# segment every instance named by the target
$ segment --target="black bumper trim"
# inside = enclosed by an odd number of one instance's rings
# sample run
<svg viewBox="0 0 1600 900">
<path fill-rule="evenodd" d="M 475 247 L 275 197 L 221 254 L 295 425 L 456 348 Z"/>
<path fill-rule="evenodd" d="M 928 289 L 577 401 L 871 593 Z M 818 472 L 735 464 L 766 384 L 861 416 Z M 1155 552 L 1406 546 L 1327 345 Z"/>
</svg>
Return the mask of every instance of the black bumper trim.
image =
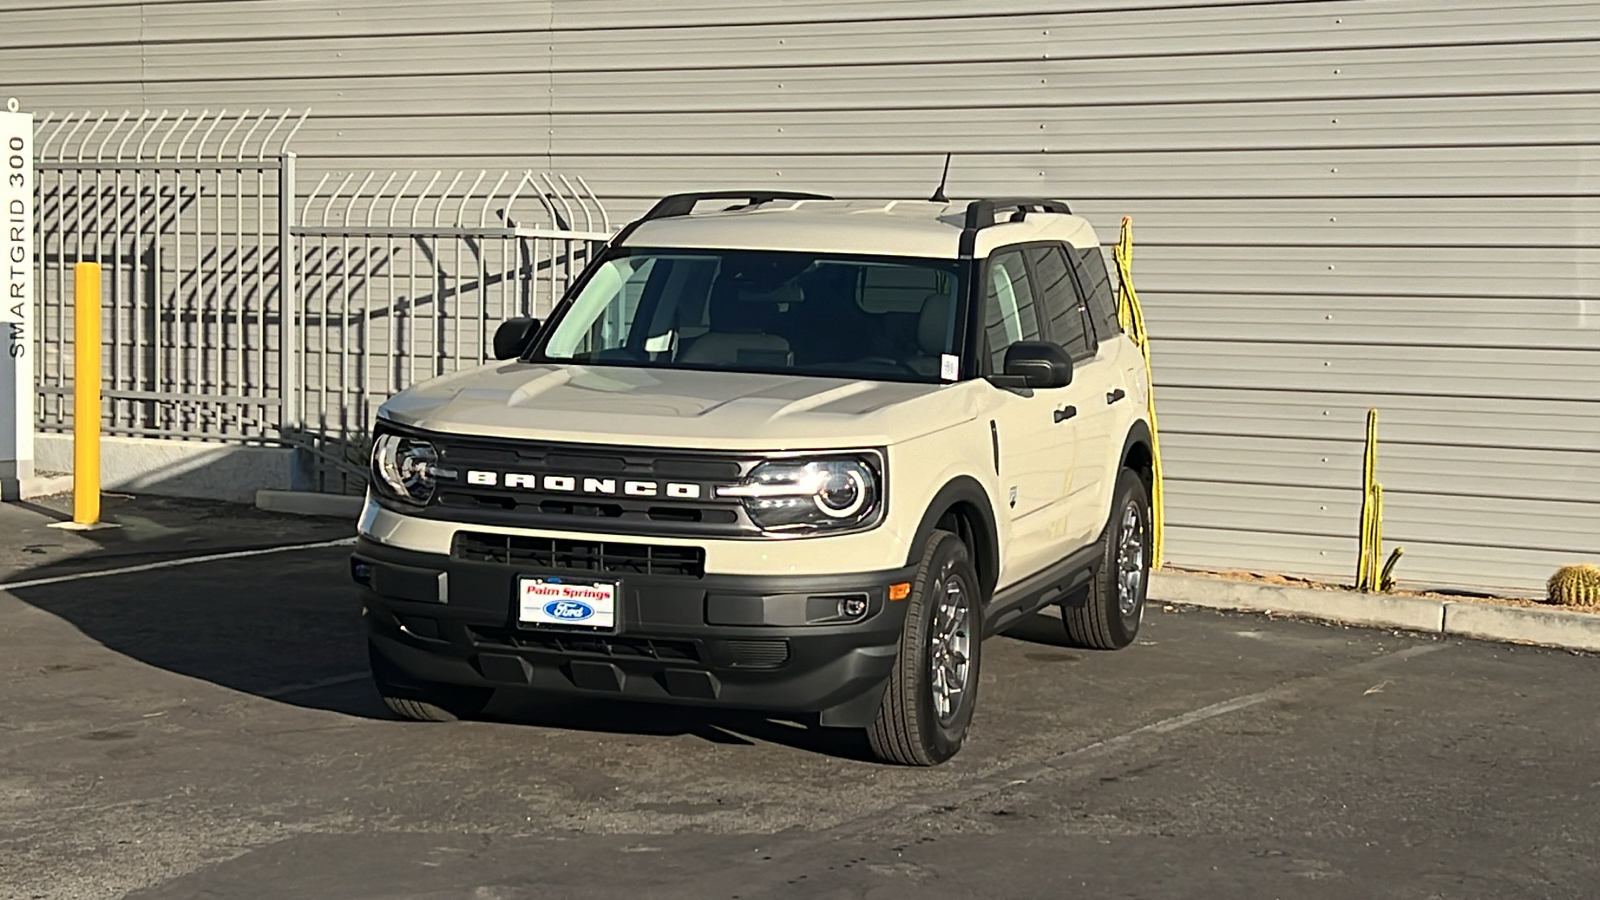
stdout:
<svg viewBox="0 0 1600 900">
<path fill-rule="evenodd" d="M 353 555 L 352 571 L 362 585 L 367 626 L 375 648 L 409 676 L 426 681 L 496 687 L 525 687 L 543 692 L 796 713 L 823 712 L 829 724 L 864 726 L 871 721 L 856 721 L 874 709 L 895 659 L 907 604 L 887 601 L 887 585 L 911 580 L 913 569 L 834 576 L 763 576 L 706 574 L 702 577 L 620 574 L 617 633 L 601 635 L 522 627 L 515 622 L 514 593 L 518 575 L 540 573 L 505 564 L 480 562 L 396 549 L 361 538 Z M 852 624 L 803 624 L 807 598 L 868 597 L 868 614 Z M 419 588 L 438 583 L 442 574 L 449 586 L 447 603 Z"/>
</svg>

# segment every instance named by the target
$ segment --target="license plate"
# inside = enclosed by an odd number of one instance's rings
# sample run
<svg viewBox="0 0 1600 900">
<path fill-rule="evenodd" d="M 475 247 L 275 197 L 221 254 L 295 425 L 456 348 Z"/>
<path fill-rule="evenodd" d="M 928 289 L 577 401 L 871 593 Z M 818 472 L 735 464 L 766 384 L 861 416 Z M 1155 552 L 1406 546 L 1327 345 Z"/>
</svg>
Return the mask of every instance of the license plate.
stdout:
<svg viewBox="0 0 1600 900">
<path fill-rule="evenodd" d="M 616 583 L 589 579 L 550 576 L 520 577 L 518 586 L 519 620 L 522 625 L 567 627 L 594 630 L 613 630 L 616 626 L 615 606 L 618 592 Z"/>
</svg>

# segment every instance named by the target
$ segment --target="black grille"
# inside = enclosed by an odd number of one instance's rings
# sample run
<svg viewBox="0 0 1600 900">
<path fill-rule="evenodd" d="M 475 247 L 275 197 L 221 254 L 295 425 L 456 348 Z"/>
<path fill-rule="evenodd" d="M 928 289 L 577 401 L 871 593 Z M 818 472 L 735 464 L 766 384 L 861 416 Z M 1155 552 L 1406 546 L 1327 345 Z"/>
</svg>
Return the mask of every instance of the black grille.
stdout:
<svg viewBox="0 0 1600 900">
<path fill-rule="evenodd" d="M 692 641 L 682 641 L 529 631 L 473 625 L 468 627 L 468 634 L 474 644 L 546 651 L 555 653 L 602 656 L 612 658 L 652 659 L 661 661 L 698 663 L 701 659 L 696 646 Z"/>
<path fill-rule="evenodd" d="M 454 558 L 466 561 L 495 563 L 529 568 L 587 572 L 605 575 L 652 575 L 701 578 L 705 571 L 705 556 L 703 548 L 614 542 L 534 537 L 467 532 L 459 532 L 455 535 L 452 552 Z"/>
<path fill-rule="evenodd" d="M 719 642 L 721 654 L 730 666 L 746 668 L 776 668 L 786 662 L 789 656 L 789 646 L 787 640 L 727 640 Z"/>
<path fill-rule="evenodd" d="M 760 460 L 756 456 L 705 451 L 583 445 L 452 435 L 429 436 L 441 454 L 441 478 L 429 507 L 412 514 L 477 524 L 570 529 L 640 535 L 697 535 L 750 536 L 759 532 L 747 518 L 740 500 L 715 496 L 717 486 L 736 482 Z M 554 487 L 545 479 L 553 479 L 562 486 Z"/>
</svg>

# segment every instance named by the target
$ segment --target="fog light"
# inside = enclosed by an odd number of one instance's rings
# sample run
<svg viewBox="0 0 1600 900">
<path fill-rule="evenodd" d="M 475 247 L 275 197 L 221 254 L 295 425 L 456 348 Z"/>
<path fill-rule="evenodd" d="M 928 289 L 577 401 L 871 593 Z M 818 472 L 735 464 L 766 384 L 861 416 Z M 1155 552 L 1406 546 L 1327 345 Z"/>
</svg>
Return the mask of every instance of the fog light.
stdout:
<svg viewBox="0 0 1600 900">
<path fill-rule="evenodd" d="M 370 586 L 372 577 L 372 566 L 364 562 L 352 560 L 352 576 L 354 581 L 359 584 Z"/>
<path fill-rule="evenodd" d="M 853 598 L 842 598 L 839 602 L 838 607 L 839 617 L 847 619 L 858 619 L 866 614 L 868 606 L 866 599 L 851 597 Z"/>
</svg>

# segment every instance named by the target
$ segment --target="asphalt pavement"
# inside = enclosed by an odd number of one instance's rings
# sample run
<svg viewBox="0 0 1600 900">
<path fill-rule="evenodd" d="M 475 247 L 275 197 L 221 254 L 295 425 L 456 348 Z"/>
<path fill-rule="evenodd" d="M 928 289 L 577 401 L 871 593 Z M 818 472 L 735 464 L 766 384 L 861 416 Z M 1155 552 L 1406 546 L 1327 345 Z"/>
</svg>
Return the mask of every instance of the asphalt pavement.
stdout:
<svg viewBox="0 0 1600 900">
<path fill-rule="evenodd" d="M 1138 644 L 1117 654 L 1066 647 L 1058 618 L 1039 616 L 986 644 L 980 706 L 967 747 L 951 764 L 923 771 L 877 765 L 853 737 L 748 715 L 499 697 L 490 721 L 431 725 L 392 720 L 367 684 L 357 598 L 346 577 L 348 523 L 286 518 L 227 506 L 113 499 L 107 513 L 124 528 L 76 535 L 43 527 L 64 505 L 0 505 L 0 756 L 0 898 L 325 898 L 341 900 L 584 898 L 1305 898 L 1592 898 L 1600 892 L 1600 657 L 1175 607 L 1151 609 Z"/>
</svg>

